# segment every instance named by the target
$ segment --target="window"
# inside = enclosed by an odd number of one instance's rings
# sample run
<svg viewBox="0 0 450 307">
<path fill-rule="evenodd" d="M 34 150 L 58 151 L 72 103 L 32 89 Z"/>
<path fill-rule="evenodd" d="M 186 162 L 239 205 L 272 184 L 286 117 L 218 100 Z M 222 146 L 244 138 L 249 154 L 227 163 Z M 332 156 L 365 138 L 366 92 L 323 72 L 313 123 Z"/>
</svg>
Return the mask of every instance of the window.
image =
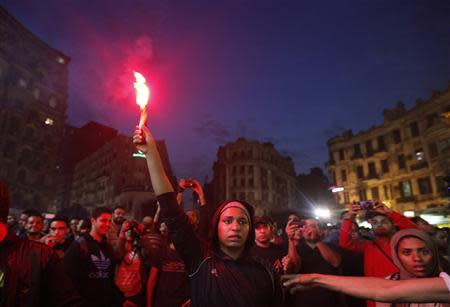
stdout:
<svg viewBox="0 0 450 307">
<path fill-rule="evenodd" d="M 237 187 L 237 181 L 235 177 L 233 180 L 233 184 L 232 185 L 233 187 Z"/>
<path fill-rule="evenodd" d="M 232 175 L 235 175 L 236 173 L 236 166 L 233 166 L 232 169 Z"/>
<path fill-rule="evenodd" d="M 410 181 L 404 181 L 400 182 L 400 189 L 401 197 L 410 197 L 414 194 L 412 194 L 412 190 L 411 186 Z"/>
<path fill-rule="evenodd" d="M 373 155 L 373 151 L 372 142 L 373 141 L 369 140 L 368 141 L 367 140 L 365 144 L 366 148 L 366 152 L 367 156 L 371 156 Z"/>
<path fill-rule="evenodd" d="M 341 178 L 342 182 L 346 182 L 347 180 L 347 176 L 346 171 L 347 170 L 343 169 L 341 171 Z"/>
<path fill-rule="evenodd" d="M 402 140 L 401 135 L 401 133 L 399 129 L 397 129 L 392 132 L 393 140 L 395 144 L 399 144 Z"/>
<path fill-rule="evenodd" d="M 249 165 L 248 168 L 248 174 L 253 175 L 254 169 L 253 165 Z"/>
<path fill-rule="evenodd" d="M 240 192 L 239 195 L 239 199 L 241 200 L 245 200 L 246 199 L 245 194 L 245 192 Z"/>
<path fill-rule="evenodd" d="M 362 156 L 361 150 L 360 148 L 360 144 L 354 144 L 354 151 L 353 158 L 361 158 Z"/>
<path fill-rule="evenodd" d="M 357 175 L 358 179 L 363 179 L 364 177 L 364 170 L 363 166 L 357 166 Z"/>
<path fill-rule="evenodd" d="M 250 187 L 254 187 L 254 179 L 252 178 L 251 177 L 248 181 L 248 186 Z"/>
<path fill-rule="evenodd" d="M 435 113 L 431 113 L 433 114 L 428 114 L 427 117 L 426 122 L 427 120 L 427 128 L 432 127 L 435 123 L 437 118 L 437 114 Z"/>
<path fill-rule="evenodd" d="M 333 184 L 336 184 L 337 182 L 336 178 L 336 174 L 333 170 L 331 173 L 331 174 L 333 182 Z"/>
<path fill-rule="evenodd" d="M 360 201 L 368 200 L 367 199 L 366 189 L 360 189 L 359 191 L 359 195 Z"/>
<path fill-rule="evenodd" d="M 246 166 L 242 165 L 240 167 L 240 173 L 242 176 L 245 172 L 245 167 Z"/>
<path fill-rule="evenodd" d="M 406 167 L 406 160 L 404 155 L 402 154 L 403 155 L 399 155 L 398 158 L 398 165 L 399 169 L 405 169 Z"/>
<path fill-rule="evenodd" d="M 240 187 L 242 187 L 240 188 L 245 187 L 245 179 L 243 178 L 241 178 L 240 183 Z"/>
<path fill-rule="evenodd" d="M 419 190 L 420 194 L 430 194 L 432 193 L 432 189 L 431 182 L 429 177 L 422 177 L 424 178 L 419 178 L 418 181 Z"/>
<path fill-rule="evenodd" d="M 345 160 L 345 154 L 344 149 L 340 149 L 339 152 L 339 159 L 342 160 L 340 161 Z"/>
<path fill-rule="evenodd" d="M 389 187 L 386 185 L 383 186 L 384 190 L 384 193 L 385 199 L 390 199 Z"/>
<path fill-rule="evenodd" d="M 373 162 L 371 162 L 368 164 L 369 176 L 371 178 L 377 177 L 377 171 L 376 173 L 375 163 Z"/>
<path fill-rule="evenodd" d="M 419 127 L 417 122 L 414 122 L 410 123 L 411 136 L 414 138 L 414 137 L 418 137 L 420 133 L 419 131 Z"/>
<path fill-rule="evenodd" d="M 384 140 L 384 136 L 378 136 L 377 139 L 378 147 L 378 151 L 386 151 L 386 145 Z"/>
<path fill-rule="evenodd" d="M 438 148 L 436 143 L 434 141 L 433 143 L 429 143 L 428 145 L 429 153 L 430 157 L 433 158 L 437 157 L 439 153 L 438 152 Z"/>
<path fill-rule="evenodd" d="M 381 165 L 383 174 L 384 173 L 389 173 L 389 166 L 388 161 L 386 158 L 385 160 L 381 160 Z"/>
<path fill-rule="evenodd" d="M 344 192 L 344 203 L 346 204 L 350 203 L 349 197 L 349 193 L 348 192 Z"/>
<path fill-rule="evenodd" d="M 417 161 L 423 161 L 425 158 L 424 153 L 421 147 L 419 150 L 418 148 L 415 152 L 415 157 Z"/>
<path fill-rule="evenodd" d="M 373 200 L 377 200 L 381 199 L 379 197 L 379 191 L 378 187 L 374 187 L 372 188 L 371 189 L 371 195 Z"/>
</svg>

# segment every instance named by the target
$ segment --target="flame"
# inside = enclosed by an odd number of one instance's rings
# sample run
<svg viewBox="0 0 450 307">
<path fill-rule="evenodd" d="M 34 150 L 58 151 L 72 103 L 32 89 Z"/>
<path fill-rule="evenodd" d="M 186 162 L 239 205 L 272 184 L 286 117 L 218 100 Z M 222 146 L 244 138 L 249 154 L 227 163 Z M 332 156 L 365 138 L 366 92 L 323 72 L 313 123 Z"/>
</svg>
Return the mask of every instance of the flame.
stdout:
<svg viewBox="0 0 450 307">
<path fill-rule="evenodd" d="M 149 88 L 146 83 L 146 80 L 142 74 L 138 72 L 134 72 L 135 79 L 134 86 L 136 93 L 136 103 L 140 106 L 141 110 L 145 108 L 147 106 L 150 95 L 150 91 Z"/>
</svg>

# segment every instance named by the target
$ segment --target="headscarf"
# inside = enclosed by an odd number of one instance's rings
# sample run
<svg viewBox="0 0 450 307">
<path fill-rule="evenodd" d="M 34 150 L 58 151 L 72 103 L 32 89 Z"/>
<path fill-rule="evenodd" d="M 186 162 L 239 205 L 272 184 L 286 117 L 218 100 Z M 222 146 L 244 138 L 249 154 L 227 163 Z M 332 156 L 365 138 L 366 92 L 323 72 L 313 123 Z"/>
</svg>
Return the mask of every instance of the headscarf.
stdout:
<svg viewBox="0 0 450 307">
<path fill-rule="evenodd" d="M 434 277 L 438 276 L 441 271 L 439 263 L 439 256 L 436 244 L 428 234 L 421 230 L 417 229 L 404 229 L 395 233 L 390 242 L 393 260 L 395 264 L 399 270 L 401 280 L 406 279 L 411 279 L 416 277 L 406 270 L 403 265 L 398 256 L 398 250 L 400 241 L 404 239 L 409 237 L 413 237 L 418 239 L 424 242 L 433 255 L 431 264 L 432 268 L 430 276 L 426 277 Z"/>
<path fill-rule="evenodd" d="M 220 246 L 218 236 L 218 225 L 222 212 L 231 207 L 236 207 L 242 210 L 249 220 L 249 231 L 247 239 L 245 245 L 244 254 L 246 254 L 254 244 L 255 237 L 254 222 L 254 210 L 252 206 L 248 203 L 244 201 L 236 200 L 223 202 L 217 209 L 214 214 L 211 224 L 209 237 L 210 241 L 212 247 L 214 252 L 220 252 Z"/>
</svg>

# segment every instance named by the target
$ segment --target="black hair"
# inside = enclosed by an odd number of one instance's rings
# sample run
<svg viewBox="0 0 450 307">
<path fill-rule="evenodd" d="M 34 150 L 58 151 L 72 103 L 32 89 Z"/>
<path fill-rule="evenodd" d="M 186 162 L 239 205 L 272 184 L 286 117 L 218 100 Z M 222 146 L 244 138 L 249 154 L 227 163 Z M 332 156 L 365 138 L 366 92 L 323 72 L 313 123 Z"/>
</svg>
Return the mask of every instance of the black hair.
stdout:
<svg viewBox="0 0 450 307">
<path fill-rule="evenodd" d="M 69 227 L 69 222 L 67 218 L 67 217 L 59 215 L 56 215 L 56 216 L 52 218 L 49 222 L 49 224 L 50 226 L 53 222 L 60 221 L 64 222 L 66 225 L 66 227 Z"/>
<path fill-rule="evenodd" d="M 98 207 L 96 208 L 95 208 L 92 214 L 92 218 L 96 219 L 102 215 L 103 214 L 108 214 L 112 215 L 112 210 L 106 207 Z"/>
</svg>

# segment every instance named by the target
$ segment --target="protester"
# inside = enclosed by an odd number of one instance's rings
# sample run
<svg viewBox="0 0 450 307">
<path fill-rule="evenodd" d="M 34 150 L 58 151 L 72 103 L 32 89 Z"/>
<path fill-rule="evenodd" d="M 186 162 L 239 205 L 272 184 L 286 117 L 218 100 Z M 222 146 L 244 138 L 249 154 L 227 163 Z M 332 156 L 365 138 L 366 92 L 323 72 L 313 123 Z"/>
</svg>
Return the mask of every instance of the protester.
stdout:
<svg viewBox="0 0 450 307">
<path fill-rule="evenodd" d="M 267 261 L 274 266 L 275 271 L 279 274 L 297 272 L 300 267 L 300 261 L 294 240 L 289 240 L 289 247 L 275 244 L 271 242 L 273 234 L 273 220 L 266 216 L 257 216 L 255 219 L 255 244 L 251 250 L 251 254 Z"/>
<path fill-rule="evenodd" d="M 119 235 L 121 229 L 122 223 L 126 220 L 125 217 L 126 212 L 124 207 L 122 206 L 116 206 L 113 210 L 112 220 L 111 227 L 107 235 L 107 240 L 110 245 L 115 249 L 116 248 L 118 243 Z"/>
<path fill-rule="evenodd" d="M 110 229 L 111 225 L 112 213 L 110 209 L 103 207 L 99 207 L 94 210 L 91 218 L 92 228 L 90 233 L 76 239 L 65 253 L 64 262 L 65 269 L 73 281 L 82 297 L 88 302 L 88 306 L 96 307 L 121 306 L 122 298 L 114 283 L 114 275 L 116 262 L 112 247 L 106 242 L 106 235 Z"/>
<path fill-rule="evenodd" d="M 6 219 L 9 211 L 10 201 L 9 191 L 4 183 L 0 181 L 0 306 L 4 307 L 27 306 L 31 307 L 48 306 L 82 306 L 82 300 L 71 281 L 69 277 L 65 274 L 61 260 L 58 257 L 50 248 L 43 244 L 23 238 L 17 237 L 13 231 L 8 230 L 6 223 Z"/>
<path fill-rule="evenodd" d="M 89 219 L 81 219 L 78 224 L 77 230 L 77 234 L 76 238 L 79 238 L 77 237 L 82 236 L 90 233 L 92 225 Z"/>
<path fill-rule="evenodd" d="M 140 237 L 143 231 L 143 226 L 134 221 L 123 221 L 116 250 L 116 257 L 120 262 L 117 268 L 115 276 L 115 284 L 122 293 L 125 299 L 125 304 L 129 305 L 133 304 L 137 306 L 144 306 L 145 300 L 145 292 L 149 267 L 148 256 L 140 244 Z"/>
<path fill-rule="evenodd" d="M 384 204 L 374 201 L 374 206 L 365 212 L 366 218 L 372 225 L 372 233 L 374 237 L 366 237 L 367 240 L 360 240 L 352 237 L 352 226 L 355 220 L 356 215 L 361 209 L 360 204 L 353 202 L 342 223 L 339 240 L 339 244 L 342 248 L 364 256 L 364 272 L 365 276 L 385 277 L 398 271 L 392 260 L 390 244 L 390 239 L 396 231 L 396 225 L 399 229 L 414 228 L 418 228 L 415 224 L 401 214 L 391 210 Z M 366 304 L 370 307 L 375 306 L 375 302 L 369 302 Z"/>
<path fill-rule="evenodd" d="M 450 262 L 448 254 L 448 249 L 449 245 L 448 238 L 448 233 L 447 229 L 437 228 L 433 235 L 433 239 L 435 242 L 437 246 L 440 259 L 440 263 L 444 272 L 450 273 Z"/>
<path fill-rule="evenodd" d="M 68 237 L 73 240 L 77 238 L 79 234 L 78 227 L 81 220 L 79 217 L 72 217 L 70 220 L 70 231 Z"/>
<path fill-rule="evenodd" d="M 39 212 L 32 212 L 28 217 L 26 227 L 26 233 L 29 240 L 38 241 L 43 237 L 43 229 L 44 225 L 43 222 L 44 218 L 42 216 Z"/>
<path fill-rule="evenodd" d="M 42 237 L 40 241 L 44 243 L 53 249 L 60 257 L 60 258 L 64 258 L 64 255 L 66 251 L 70 246 L 73 241 L 72 239 L 68 237 L 70 230 L 68 223 L 66 218 L 61 216 L 56 216 L 50 220 L 49 225 L 49 234 Z"/>
<path fill-rule="evenodd" d="M 297 250 L 301 263 L 301 267 L 298 273 L 311 273 L 338 274 L 340 270 L 341 257 L 339 253 L 322 241 L 324 233 L 323 228 L 316 219 L 306 219 L 302 228 L 302 237 L 297 246 Z M 290 306 L 321 307 L 346 306 L 344 297 L 340 294 L 325 289 L 317 288 L 311 288 L 304 292 L 298 293 L 290 298 Z"/>
<path fill-rule="evenodd" d="M 163 167 L 155 142 L 145 126 L 140 129 L 136 129 L 133 140 L 139 150 L 145 154 L 148 167 L 154 191 L 161 206 L 161 216 L 167 223 L 170 236 L 174 243 L 175 247 L 182 257 L 190 275 L 191 293 L 191 306 L 280 306 L 281 288 L 272 268 L 265 265 L 249 255 L 249 251 L 254 242 L 254 232 L 253 207 L 243 201 L 237 201 L 225 202 L 218 207 L 213 218 L 211 230 L 210 244 L 204 245 L 196 236 L 193 229 L 186 216 L 177 203 L 176 196 Z"/>
</svg>

